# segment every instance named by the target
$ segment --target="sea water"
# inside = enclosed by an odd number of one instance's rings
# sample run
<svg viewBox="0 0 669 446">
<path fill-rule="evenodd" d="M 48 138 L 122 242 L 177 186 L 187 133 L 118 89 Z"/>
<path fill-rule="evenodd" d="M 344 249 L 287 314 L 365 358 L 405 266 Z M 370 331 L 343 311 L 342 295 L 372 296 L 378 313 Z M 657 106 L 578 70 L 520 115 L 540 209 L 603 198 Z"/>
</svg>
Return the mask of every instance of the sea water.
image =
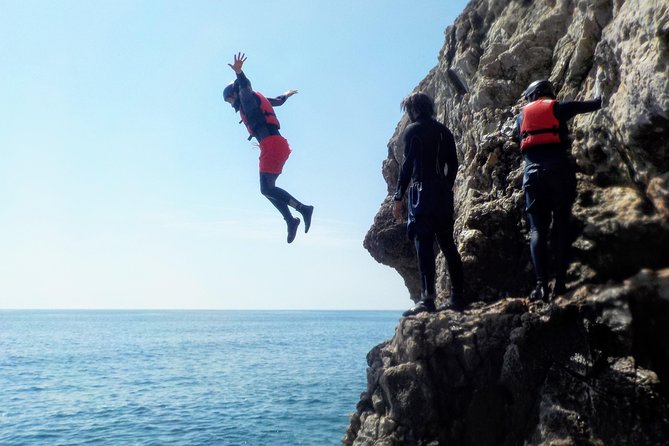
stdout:
<svg viewBox="0 0 669 446">
<path fill-rule="evenodd" d="M 361 393 L 366 389 L 366 354 L 373 346 L 393 336 L 399 312 L 313 311 L 0 311 L 0 446 L 45 445 L 338 445 Z"/>
</svg>

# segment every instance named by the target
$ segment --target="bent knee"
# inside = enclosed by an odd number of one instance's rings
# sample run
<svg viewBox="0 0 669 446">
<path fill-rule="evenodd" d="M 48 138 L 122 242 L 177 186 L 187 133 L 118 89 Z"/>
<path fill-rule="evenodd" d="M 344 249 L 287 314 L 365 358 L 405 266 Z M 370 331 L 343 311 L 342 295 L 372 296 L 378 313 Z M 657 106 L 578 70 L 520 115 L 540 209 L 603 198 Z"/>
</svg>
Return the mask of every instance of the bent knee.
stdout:
<svg viewBox="0 0 669 446">
<path fill-rule="evenodd" d="M 264 184 L 261 184 L 260 191 L 262 195 L 267 196 L 272 194 L 272 192 L 275 188 L 276 187 Z"/>
</svg>

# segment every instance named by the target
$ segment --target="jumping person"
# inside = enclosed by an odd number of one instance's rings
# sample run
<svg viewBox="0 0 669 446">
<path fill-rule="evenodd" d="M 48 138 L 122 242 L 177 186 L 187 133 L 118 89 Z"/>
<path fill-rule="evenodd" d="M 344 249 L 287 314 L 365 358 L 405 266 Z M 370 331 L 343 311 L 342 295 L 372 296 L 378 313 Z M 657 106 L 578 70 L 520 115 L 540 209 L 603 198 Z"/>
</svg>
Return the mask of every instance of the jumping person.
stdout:
<svg viewBox="0 0 669 446">
<path fill-rule="evenodd" d="M 280 212 L 287 224 L 287 242 L 291 243 L 295 238 L 300 221 L 291 214 L 289 206 L 297 210 L 303 216 L 305 227 L 305 233 L 309 231 L 313 210 L 313 206 L 302 204 L 286 191 L 276 186 L 276 182 L 291 151 L 287 141 L 279 134 L 280 125 L 272 106 L 281 106 L 287 98 L 297 93 L 297 90 L 290 90 L 275 98 L 267 98 L 258 92 L 252 90 L 250 82 L 242 70 L 243 65 L 247 58 L 244 53 L 238 53 L 234 58 L 233 63 L 229 65 L 236 74 L 236 80 L 225 87 L 223 94 L 225 100 L 238 112 L 250 135 L 248 139 L 257 138 L 260 150 L 259 163 L 260 191 Z"/>
<path fill-rule="evenodd" d="M 600 109 L 602 103 L 597 83 L 596 92 L 597 99 L 586 101 L 557 101 L 551 83 L 547 80 L 538 80 L 529 85 L 522 95 L 531 103 L 524 107 L 516 120 L 513 138 L 519 144 L 525 162 L 523 181 L 526 211 L 530 225 L 530 251 L 536 279 L 535 289 L 530 293 L 530 299 L 548 301 L 549 297 L 547 264 L 549 227 L 552 219 L 552 247 L 555 257 L 555 282 L 552 295 L 557 296 L 566 294 L 566 274 L 569 261 L 571 208 L 576 196 L 576 179 L 574 166 L 571 160 L 569 134 L 566 122 L 578 114 L 592 112 Z"/>
<path fill-rule="evenodd" d="M 463 269 L 461 259 L 453 238 L 454 221 L 454 199 L 452 189 L 457 175 L 458 163 L 454 138 L 449 129 L 434 119 L 434 107 L 432 98 L 421 92 L 410 95 L 403 101 L 402 108 L 407 111 L 411 122 L 403 132 L 404 156 L 398 180 L 393 211 L 394 217 L 398 220 L 402 221 L 402 199 L 410 183 L 409 194 L 407 233 L 410 239 L 414 240 L 421 280 L 421 299 L 415 306 L 405 312 L 402 316 L 409 316 L 424 312 L 433 312 L 437 310 L 435 306 L 435 279 L 436 273 L 434 247 L 435 237 L 446 258 L 448 270 L 452 286 L 447 307 L 461 312 L 467 303 L 463 293 Z"/>
</svg>

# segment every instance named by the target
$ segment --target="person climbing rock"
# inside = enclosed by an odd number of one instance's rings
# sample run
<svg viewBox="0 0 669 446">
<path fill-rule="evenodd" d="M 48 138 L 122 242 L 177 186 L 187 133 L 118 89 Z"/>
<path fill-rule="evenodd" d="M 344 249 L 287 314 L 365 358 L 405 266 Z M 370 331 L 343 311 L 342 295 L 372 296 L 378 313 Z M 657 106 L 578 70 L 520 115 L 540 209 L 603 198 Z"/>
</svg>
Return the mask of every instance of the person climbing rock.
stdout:
<svg viewBox="0 0 669 446">
<path fill-rule="evenodd" d="M 593 112 L 601 108 L 602 102 L 597 81 L 596 99 L 586 101 L 557 101 L 551 81 L 543 79 L 532 82 L 522 94 L 528 102 L 517 117 L 512 138 L 519 144 L 524 160 L 523 188 L 526 210 L 530 226 L 530 251 L 536 279 L 533 290 L 530 295 L 531 300 L 549 301 L 548 246 L 549 229 L 552 221 L 552 249 L 555 259 L 555 281 L 553 289 L 553 297 L 566 294 L 566 275 L 569 261 L 571 208 L 576 196 L 576 180 L 574 163 L 570 154 L 570 143 L 567 122 L 577 114 Z"/>
<path fill-rule="evenodd" d="M 394 201 L 393 215 L 397 220 L 402 221 L 402 199 L 408 188 L 408 205 L 407 234 L 414 242 L 417 255 L 421 281 L 421 299 L 415 306 L 405 312 L 402 316 L 409 316 L 424 312 L 433 312 L 437 310 L 435 303 L 435 278 L 436 274 L 434 245 L 435 237 L 446 258 L 448 270 L 452 286 L 449 299 L 443 309 L 450 308 L 461 312 L 466 304 L 463 287 L 464 281 L 462 262 L 453 238 L 454 220 L 454 199 L 452 189 L 457 175 L 458 163 L 454 137 L 446 126 L 434 119 L 434 105 L 432 99 L 424 93 L 418 92 L 410 95 L 402 103 L 402 107 L 408 114 L 411 121 L 403 133 L 404 151 L 404 158 L 400 171 Z"/>
<path fill-rule="evenodd" d="M 260 93 L 252 90 L 251 83 L 242 70 L 246 57 L 242 52 L 234 55 L 233 64 L 228 64 L 236 74 L 236 80 L 225 87 L 223 94 L 224 100 L 229 103 L 240 116 L 249 133 L 249 140 L 256 137 L 260 150 L 259 163 L 260 191 L 280 212 L 287 224 L 287 242 L 292 243 L 296 235 L 300 220 L 291 214 L 289 206 L 297 210 L 304 218 L 305 233 L 309 232 L 314 206 L 303 204 L 286 191 L 276 186 L 276 180 L 282 172 L 283 167 L 291 152 L 288 142 L 279 132 L 280 124 L 273 107 L 282 105 L 288 98 L 297 93 L 297 90 L 290 90 L 275 98 L 267 98 Z"/>
</svg>

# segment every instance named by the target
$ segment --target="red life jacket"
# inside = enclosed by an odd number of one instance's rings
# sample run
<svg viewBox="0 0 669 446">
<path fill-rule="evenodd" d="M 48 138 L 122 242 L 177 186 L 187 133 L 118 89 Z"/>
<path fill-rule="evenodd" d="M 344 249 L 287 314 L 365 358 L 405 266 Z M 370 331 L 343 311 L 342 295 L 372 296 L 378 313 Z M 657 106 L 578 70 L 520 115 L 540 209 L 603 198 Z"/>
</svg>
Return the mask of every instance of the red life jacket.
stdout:
<svg viewBox="0 0 669 446">
<path fill-rule="evenodd" d="M 553 109 L 557 100 L 552 99 L 550 100 L 537 100 L 529 104 L 523 108 L 523 117 L 521 127 L 521 142 L 520 147 L 522 152 L 526 149 L 537 145 L 554 144 L 562 142 L 559 131 L 560 123 L 554 114 Z"/>
<path fill-rule="evenodd" d="M 273 108 L 268 99 L 258 92 L 253 92 L 260 100 L 260 109 L 263 113 L 265 119 L 265 123 L 269 125 L 273 125 L 280 129 L 280 125 Z M 249 125 L 247 116 L 240 107 L 240 116 L 248 131 L 251 136 L 255 136 L 253 128 Z"/>
</svg>

